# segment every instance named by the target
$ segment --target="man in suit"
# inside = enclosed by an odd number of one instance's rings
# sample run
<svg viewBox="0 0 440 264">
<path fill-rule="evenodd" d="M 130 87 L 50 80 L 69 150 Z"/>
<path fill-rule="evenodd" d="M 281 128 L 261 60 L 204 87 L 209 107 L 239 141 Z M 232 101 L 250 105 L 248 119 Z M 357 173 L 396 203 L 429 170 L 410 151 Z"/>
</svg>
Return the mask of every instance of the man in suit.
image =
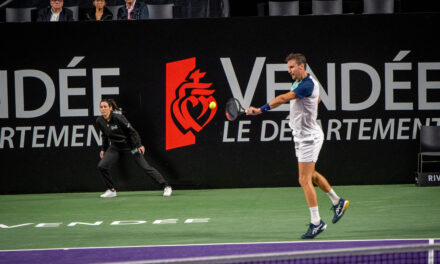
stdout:
<svg viewBox="0 0 440 264">
<path fill-rule="evenodd" d="M 148 8 L 146 4 L 140 0 L 125 0 L 126 4 L 126 5 L 118 9 L 117 18 L 119 20 L 141 20 L 148 19 L 149 17 L 149 13 Z"/>
<path fill-rule="evenodd" d="M 73 21 L 73 12 L 67 8 L 63 8 L 63 0 L 50 0 L 50 7 L 44 8 L 39 10 L 37 20 L 38 22 L 51 21 L 55 22 L 58 21 Z"/>
</svg>

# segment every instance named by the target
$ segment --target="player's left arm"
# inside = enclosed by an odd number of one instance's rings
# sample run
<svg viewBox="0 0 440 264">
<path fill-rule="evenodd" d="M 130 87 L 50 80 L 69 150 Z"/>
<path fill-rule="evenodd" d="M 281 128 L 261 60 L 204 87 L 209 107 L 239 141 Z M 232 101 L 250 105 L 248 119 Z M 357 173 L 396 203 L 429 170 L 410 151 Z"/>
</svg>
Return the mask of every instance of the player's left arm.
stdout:
<svg viewBox="0 0 440 264">
<path fill-rule="evenodd" d="M 277 108 L 277 107 L 290 101 L 298 98 L 297 94 L 293 91 L 289 91 L 289 92 L 282 94 L 278 96 L 271 100 L 268 104 L 271 110 L 272 109 Z"/>
</svg>

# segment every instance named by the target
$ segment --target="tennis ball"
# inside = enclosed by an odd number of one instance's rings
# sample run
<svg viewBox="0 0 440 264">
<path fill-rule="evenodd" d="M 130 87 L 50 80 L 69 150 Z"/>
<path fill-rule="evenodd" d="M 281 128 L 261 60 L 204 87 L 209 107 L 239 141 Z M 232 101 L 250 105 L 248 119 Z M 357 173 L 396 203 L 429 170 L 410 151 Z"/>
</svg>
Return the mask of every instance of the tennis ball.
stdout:
<svg viewBox="0 0 440 264">
<path fill-rule="evenodd" d="M 209 108 L 212 109 L 216 108 L 216 102 L 212 101 L 209 105 Z"/>
</svg>

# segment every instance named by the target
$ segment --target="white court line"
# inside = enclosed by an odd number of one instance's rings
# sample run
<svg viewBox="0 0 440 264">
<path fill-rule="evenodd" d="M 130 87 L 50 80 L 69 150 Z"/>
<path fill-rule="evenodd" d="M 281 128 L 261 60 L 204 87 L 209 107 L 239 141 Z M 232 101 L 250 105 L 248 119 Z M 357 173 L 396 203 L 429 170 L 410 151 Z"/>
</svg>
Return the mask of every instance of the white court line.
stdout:
<svg viewBox="0 0 440 264">
<path fill-rule="evenodd" d="M 434 264 L 434 250 L 429 250 L 428 253 L 428 264 Z M 429 239 L 429 244 L 432 245 L 434 244 L 434 239 Z"/>
<path fill-rule="evenodd" d="M 129 248 L 143 248 L 166 247 L 177 247 L 200 246 L 210 246 L 233 245 L 244 245 L 267 244 L 278 244 L 313 243 L 327 243 L 350 242 L 356 242 L 391 241 L 406 241 L 413 240 L 417 241 L 426 240 L 429 244 L 431 240 L 440 239 L 440 238 L 436 238 L 432 239 L 428 238 L 408 238 L 404 239 L 379 239 L 341 240 L 326 240 L 318 241 L 320 240 L 310 241 L 297 241 L 299 240 L 292 241 L 288 241 L 258 242 L 248 242 L 226 243 L 218 243 L 196 244 L 183 244 L 161 245 L 149 245 L 127 246 L 120 246 L 98 247 L 87 247 L 65 248 L 55 248 L 33 249 L 20 249 L 4 250 L 0 250 L 0 252 L 10 252 L 33 251 L 38 251 L 61 250 L 72 250 L 95 249 L 106 249 Z"/>
</svg>

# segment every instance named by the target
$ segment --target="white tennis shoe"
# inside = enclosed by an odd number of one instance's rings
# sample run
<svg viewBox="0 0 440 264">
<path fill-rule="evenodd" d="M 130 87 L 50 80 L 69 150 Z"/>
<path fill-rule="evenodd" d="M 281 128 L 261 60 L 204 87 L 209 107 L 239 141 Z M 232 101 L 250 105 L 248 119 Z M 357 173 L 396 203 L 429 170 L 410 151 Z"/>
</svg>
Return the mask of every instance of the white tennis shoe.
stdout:
<svg viewBox="0 0 440 264">
<path fill-rule="evenodd" d="M 171 196 L 172 192 L 172 188 L 169 186 L 168 186 L 164 188 L 163 196 L 166 197 L 167 197 Z"/>
<path fill-rule="evenodd" d="M 112 191 L 108 189 L 104 194 L 100 195 L 100 197 L 105 198 L 110 198 L 115 197 L 117 196 L 116 191 Z"/>
</svg>

